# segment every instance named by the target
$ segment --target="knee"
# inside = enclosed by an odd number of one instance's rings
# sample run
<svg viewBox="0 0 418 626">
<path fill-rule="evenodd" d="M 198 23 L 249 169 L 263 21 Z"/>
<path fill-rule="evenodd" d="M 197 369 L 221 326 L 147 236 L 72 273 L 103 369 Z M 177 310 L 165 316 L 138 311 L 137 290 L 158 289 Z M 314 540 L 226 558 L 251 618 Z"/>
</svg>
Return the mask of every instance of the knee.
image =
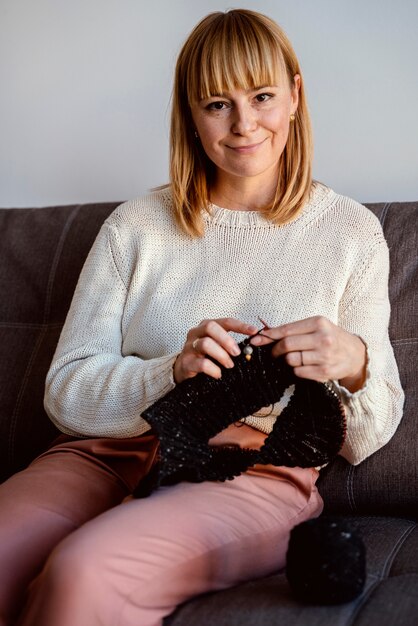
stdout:
<svg viewBox="0 0 418 626">
<path fill-rule="evenodd" d="M 61 589 L 67 594 L 77 594 L 81 588 L 86 595 L 91 590 L 97 589 L 97 585 L 104 570 L 101 561 L 101 554 L 100 550 L 96 550 L 72 540 L 65 540 L 62 544 L 56 547 L 49 557 L 46 563 L 41 577 L 44 585 L 52 591 L 57 592 Z"/>
<path fill-rule="evenodd" d="M 104 598 L 110 597 L 109 588 L 102 584 L 107 580 L 103 574 L 103 559 L 98 558 L 99 554 L 89 549 L 85 549 L 82 542 L 70 538 L 61 543 L 50 555 L 41 573 L 31 587 L 28 599 L 19 622 L 22 626 L 30 626 L 34 624 L 70 626 L 74 624 L 105 624 L 109 623 L 101 605 Z"/>
</svg>

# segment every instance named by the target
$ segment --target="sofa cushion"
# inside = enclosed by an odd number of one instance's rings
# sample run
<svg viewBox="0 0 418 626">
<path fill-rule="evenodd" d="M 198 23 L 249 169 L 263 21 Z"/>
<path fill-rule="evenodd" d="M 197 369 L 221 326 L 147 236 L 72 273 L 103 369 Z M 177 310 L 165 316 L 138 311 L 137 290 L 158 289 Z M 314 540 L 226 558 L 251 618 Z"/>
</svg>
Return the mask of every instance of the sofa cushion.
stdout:
<svg viewBox="0 0 418 626">
<path fill-rule="evenodd" d="M 43 409 L 44 382 L 71 300 L 82 265 L 100 226 L 117 203 L 108 204 L 43 208 L 35 209 L 0 209 L 0 230 L 2 234 L 0 252 L 0 371 L 0 481 L 23 467 L 48 445 L 58 432 L 49 420 Z"/>
<path fill-rule="evenodd" d="M 257 626 L 285 625 L 300 626 L 404 626 L 412 626 L 412 619 L 418 615 L 418 526 L 416 522 L 399 519 L 376 517 L 347 518 L 348 523 L 359 532 L 365 544 L 367 557 L 367 578 L 363 593 L 357 598 L 349 603 L 333 606 L 302 604 L 293 597 L 284 572 L 280 572 L 269 577 L 249 582 L 227 590 L 208 594 L 192 600 L 177 609 L 175 613 L 164 621 L 164 626 Z"/>
<path fill-rule="evenodd" d="M 324 499 L 327 513 L 346 513 L 402 515 L 418 518 L 418 447 L 415 442 L 418 425 L 418 383 L 415 369 L 418 361 L 418 202 L 404 203 L 372 204 L 368 206 L 380 219 L 390 251 L 391 269 L 389 287 L 391 306 L 390 335 L 399 369 L 402 385 L 406 395 L 403 418 L 397 431 L 389 443 L 358 466 L 352 466 L 340 457 L 321 472 L 318 487 Z"/>
</svg>

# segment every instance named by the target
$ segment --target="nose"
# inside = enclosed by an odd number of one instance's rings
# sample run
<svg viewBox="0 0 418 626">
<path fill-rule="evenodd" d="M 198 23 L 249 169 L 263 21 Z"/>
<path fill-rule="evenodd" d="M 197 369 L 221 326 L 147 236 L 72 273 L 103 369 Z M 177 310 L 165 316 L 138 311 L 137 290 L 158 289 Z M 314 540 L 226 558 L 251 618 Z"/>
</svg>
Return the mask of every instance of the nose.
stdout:
<svg viewBox="0 0 418 626">
<path fill-rule="evenodd" d="M 252 132 L 257 128 L 257 120 L 256 113 L 248 102 L 244 104 L 236 104 L 234 109 L 234 113 L 232 127 L 231 129 L 234 134 L 247 135 Z"/>
</svg>

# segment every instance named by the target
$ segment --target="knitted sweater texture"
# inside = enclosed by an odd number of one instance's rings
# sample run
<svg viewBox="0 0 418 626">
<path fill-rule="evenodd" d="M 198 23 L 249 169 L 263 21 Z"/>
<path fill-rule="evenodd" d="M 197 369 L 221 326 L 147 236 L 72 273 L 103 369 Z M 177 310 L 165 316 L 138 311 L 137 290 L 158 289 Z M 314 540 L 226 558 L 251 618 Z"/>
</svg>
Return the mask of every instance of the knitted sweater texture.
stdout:
<svg viewBox="0 0 418 626">
<path fill-rule="evenodd" d="M 309 201 L 295 220 L 283 226 L 274 225 L 258 212 L 223 209 L 212 204 L 210 214 L 204 211 L 205 233 L 202 238 L 192 238 L 181 232 L 174 222 L 170 191 L 166 189 L 126 203 L 117 208 L 102 226 L 83 268 L 46 382 L 45 407 L 51 419 L 63 432 L 77 436 L 127 438 L 140 435 L 150 428 L 140 415 L 148 406 L 174 387 L 173 364 L 185 341 L 188 330 L 205 319 L 233 317 L 259 326 L 258 315 L 272 327 L 319 314 L 364 339 L 368 349 L 367 379 L 363 388 L 353 394 L 332 381 L 345 407 L 347 418 L 347 438 L 341 453 L 350 463 L 357 464 L 385 444 L 396 430 L 402 415 L 403 395 L 388 332 L 390 308 L 388 297 L 388 249 L 378 220 L 368 209 L 320 184 L 315 184 Z M 248 417 L 246 423 L 268 433 L 287 400 L 285 396 L 268 417 Z"/>
</svg>

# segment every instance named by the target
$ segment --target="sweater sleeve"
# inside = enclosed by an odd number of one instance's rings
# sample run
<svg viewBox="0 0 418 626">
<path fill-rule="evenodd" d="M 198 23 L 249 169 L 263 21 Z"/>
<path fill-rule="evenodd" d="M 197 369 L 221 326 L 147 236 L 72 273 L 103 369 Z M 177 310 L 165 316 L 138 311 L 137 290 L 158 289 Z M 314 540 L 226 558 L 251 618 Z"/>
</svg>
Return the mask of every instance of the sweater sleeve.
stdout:
<svg viewBox="0 0 418 626">
<path fill-rule="evenodd" d="M 150 427 L 141 416 L 146 407 L 175 386 L 172 369 L 176 354 L 145 360 L 133 355 L 122 355 L 122 323 L 129 282 L 129 268 L 124 260 L 129 256 L 120 252 L 124 250 L 117 227 L 108 220 L 102 227 L 83 267 L 50 369 L 47 376 L 44 405 L 49 417 L 61 431 L 75 436 L 127 438 L 140 435 Z"/>
<path fill-rule="evenodd" d="M 358 264 L 355 272 L 349 282 L 340 303 L 339 324 L 348 331 L 361 337 L 367 347 L 367 373 L 366 382 L 362 389 L 352 393 L 334 381 L 334 386 L 339 393 L 346 411 L 347 423 L 347 436 L 341 454 L 350 463 L 357 465 L 388 442 L 393 435 L 401 419 L 404 399 L 396 363 L 388 332 L 390 309 L 388 293 L 389 257 L 387 245 L 382 235 L 374 239 L 367 255 Z"/>
</svg>

